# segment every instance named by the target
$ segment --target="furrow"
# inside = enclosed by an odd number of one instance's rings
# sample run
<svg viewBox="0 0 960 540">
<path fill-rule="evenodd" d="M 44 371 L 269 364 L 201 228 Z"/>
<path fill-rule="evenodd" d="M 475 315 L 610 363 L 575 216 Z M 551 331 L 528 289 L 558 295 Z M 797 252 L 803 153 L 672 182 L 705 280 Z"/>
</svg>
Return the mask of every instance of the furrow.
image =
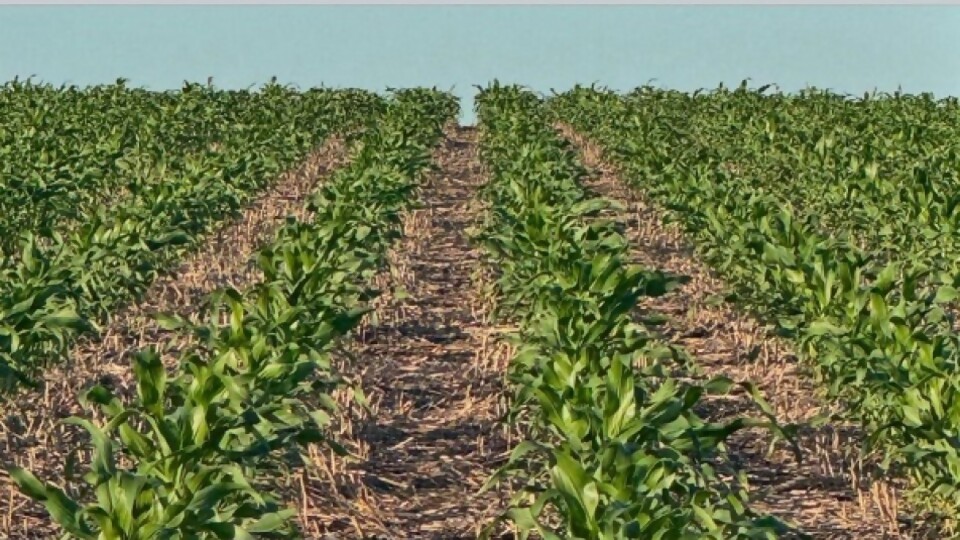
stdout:
<svg viewBox="0 0 960 540">
<path fill-rule="evenodd" d="M 476 133 L 469 128 L 449 128 L 447 138 L 434 155 L 438 169 L 429 176 L 420 198 L 423 207 L 409 212 L 404 220 L 404 238 L 390 251 L 390 272 L 379 276 L 379 288 L 394 291 L 378 301 L 375 324 L 367 325 L 351 353 L 356 371 L 352 374 L 370 400 L 370 415 L 356 413 L 341 426 L 342 438 L 358 459 L 344 460 L 314 452 L 309 475 L 304 479 L 301 512 L 305 534 L 311 538 L 475 538 L 478 528 L 501 507 L 502 493 L 477 494 L 509 447 L 498 419 L 503 411 L 502 369 L 507 355 L 495 343 L 485 319 L 474 271 L 479 267 L 478 255 L 466 239 L 466 229 L 478 219 L 474 190 L 483 182 L 476 156 Z"/>
</svg>

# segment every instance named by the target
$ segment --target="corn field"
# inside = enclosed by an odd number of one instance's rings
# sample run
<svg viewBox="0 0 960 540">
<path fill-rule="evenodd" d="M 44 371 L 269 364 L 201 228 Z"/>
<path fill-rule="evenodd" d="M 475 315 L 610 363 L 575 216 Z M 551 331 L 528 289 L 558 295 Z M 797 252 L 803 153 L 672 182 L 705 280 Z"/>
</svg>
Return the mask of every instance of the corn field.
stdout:
<svg viewBox="0 0 960 540">
<path fill-rule="evenodd" d="M 959 103 L 926 94 L 843 96 L 814 89 L 792 94 L 742 86 L 689 93 L 644 87 L 626 93 L 581 86 L 548 96 L 497 82 L 477 88 L 477 127 L 460 126 L 458 98 L 438 89 L 298 89 L 271 81 L 257 90 L 231 91 L 187 82 L 179 91 L 152 92 L 117 83 L 86 88 L 50 86 L 15 79 L 0 92 L 0 480 L 0 538 L 61 538 L 102 540 L 291 538 L 580 539 L 956 538 L 960 509 L 960 464 L 957 311 L 960 285 L 956 137 Z"/>
</svg>

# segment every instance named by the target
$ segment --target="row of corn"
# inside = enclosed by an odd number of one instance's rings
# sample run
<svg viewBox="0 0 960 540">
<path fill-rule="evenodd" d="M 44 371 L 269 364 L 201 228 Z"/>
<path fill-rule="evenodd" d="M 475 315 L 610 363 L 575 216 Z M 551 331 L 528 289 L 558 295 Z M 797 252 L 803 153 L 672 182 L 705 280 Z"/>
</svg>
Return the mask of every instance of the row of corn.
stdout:
<svg viewBox="0 0 960 540">
<path fill-rule="evenodd" d="M 750 510 L 743 474 L 725 482 L 718 470 L 725 465 L 723 440 L 746 426 L 763 426 L 782 434 L 760 398 L 761 419 L 740 418 L 726 423 L 710 423 L 693 412 L 707 394 L 727 391 L 734 383 L 720 377 L 700 386 L 684 383 L 671 375 L 682 368 L 683 352 L 659 341 L 631 314 L 641 297 L 661 295 L 679 285 L 677 278 L 626 263 L 627 244 L 616 223 L 601 216 L 613 203 L 590 195 L 580 183 L 585 174 L 572 148 L 555 134 L 541 99 L 522 88 L 494 84 L 477 95 L 477 110 L 482 137 L 480 153 L 490 178 L 481 195 L 489 210 L 475 237 L 486 251 L 497 298 L 497 314 L 518 324 L 508 376 L 514 390 L 509 418 L 526 436 L 490 484 L 504 483 L 515 490 L 509 508 L 484 534 L 491 534 L 499 523 L 509 522 L 525 536 L 534 533 L 547 539 L 696 538 L 774 538 L 786 528 L 777 519 Z"/>
<path fill-rule="evenodd" d="M 385 264 L 385 250 L 399 234 L 400 212 L 414 204 L 418 182 L 430 166 L 430 149 L 441 137 L 442 127 L 459 111 L 455 98 L 443 92 L 416 89 L 396 92 L 382 118 L 362 136 L 351 164 L 335 173 L 313 198 L 314 220 L 308 223 L 290 221 L 271 244 L 259 251 L 257 263 L 265 278 L 245 291 L 226 289 L 212 296 L 206 310 L 210 322 L 198 325 L 176 315 L 162 316 L 163 326 L 192 336 L 191 347 L 179 354 L 176 371 L 165 370 L 162 351 L 140 351 L 134 363 L 136 396 L 126 401 L 97 385 L 84 395 L 92 417 L 66 420 L 85 428 L 90 436 L 90 462 L 67 464 L 69 492 L 39 480 L 22 468 L 13 469 L 10 474 L 24 492 L 43 503 L 67 538 L 107 540 L 222 538 L 298 538 L 293 513 L 276 493 L 276 483 L 298 462 L 297 447 L 324 442 L 339 448 L 328 436 L 328 428 L 337 406 L 330 393 L 343 383 L 331 365 L 330 353 L 338 338 L 350 332 L 368 310 L 364 306 L 376 293 L 369 287 L 374 274 Z M 82 472 L 80 486 L 73 476 Z"/>
</svg>

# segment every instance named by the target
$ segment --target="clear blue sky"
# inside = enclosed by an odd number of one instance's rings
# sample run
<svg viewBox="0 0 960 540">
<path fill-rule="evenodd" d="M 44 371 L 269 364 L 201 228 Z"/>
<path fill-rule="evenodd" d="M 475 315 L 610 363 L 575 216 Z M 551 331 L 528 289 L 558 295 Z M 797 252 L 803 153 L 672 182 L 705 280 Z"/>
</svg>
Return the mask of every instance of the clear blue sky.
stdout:
<svg viewBox="0 0 960 540">
<path fill-rule="evenodd" d="M 382 90 L 389 86 L 434 85 L 455 90 L 472 107 L 473 86 L 497 78 L 545 91 L 594 81 L 623 90 L 657 79 L 654 84 L 685 90 L 736 84 L 749 76 L 756 85 L 773 82 L 788 92 L 810 85 L 857 93 L 873 89 L 934 92 L 938 96 L 960 94 L 960 6 L 0 6 L 0 80 L 33 75 L 46 82 L 86 85 L 128 77 L 132 84 L 155 89 L 177 88 L 184 79 L 201 82 L 211 75 L 220 87 L 244 87 L 273 77 L 296 85 L 356 86 Z"/>
</svg>

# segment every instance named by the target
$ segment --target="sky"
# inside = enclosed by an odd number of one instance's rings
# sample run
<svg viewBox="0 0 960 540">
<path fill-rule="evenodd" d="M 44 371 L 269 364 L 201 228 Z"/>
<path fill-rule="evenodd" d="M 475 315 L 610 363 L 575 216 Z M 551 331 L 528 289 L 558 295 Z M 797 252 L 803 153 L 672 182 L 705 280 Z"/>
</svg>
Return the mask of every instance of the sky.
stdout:
<svg viewBox="0 0 960 540">
<path fill-rule="evenodd" d="M 130 79 L 130 84 L 158 90 L 178 88 L 184 80 L 203 82 L 211 75 L 219 88 L 240 88 L 261 84 L 276 76 L 280 82 L 308 86 L 359 87 L 382 91 L 388 87 L 431 86 L 452 90 L 464 99 L 464 123 L 471 123 L 474 85 L 485 85 L 496 78 L 505 83 L 520 83 L 542 92 L 596 82 L 622 91 L 645 84 L 690 91 L 724 84 L 734 87 L 747 77 L 754 86 L 775 82 L 783 91 L 796 91 L 809 85 L 858 94 L 872 90 L 934 93 L 938 97 L 960 94 L 960 6 L 667 6 L 528 6 L 221 5 L 217 6 L 47 6 L 0 6 L 0 80 L 35 75 L 39 81 L 83 85 L 112 82 L 119 77 Z"/>
</svg>

